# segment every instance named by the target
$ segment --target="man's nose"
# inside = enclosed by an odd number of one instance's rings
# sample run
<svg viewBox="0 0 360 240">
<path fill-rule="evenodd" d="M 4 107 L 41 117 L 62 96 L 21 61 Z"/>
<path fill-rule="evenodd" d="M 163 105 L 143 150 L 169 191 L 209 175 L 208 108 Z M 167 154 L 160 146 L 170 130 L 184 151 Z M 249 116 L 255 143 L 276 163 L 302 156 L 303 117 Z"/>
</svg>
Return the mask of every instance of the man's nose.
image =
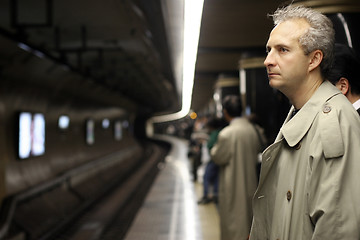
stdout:
<svg viewBox="0 0 360 240">
<path fill-rule="evenodd" d="M 267 67 L 272 65 L 274 64 L 274 60 L 271 52 L 268 52 L 268 53 L 264 61 L 264 65 Z"/>
</svg>

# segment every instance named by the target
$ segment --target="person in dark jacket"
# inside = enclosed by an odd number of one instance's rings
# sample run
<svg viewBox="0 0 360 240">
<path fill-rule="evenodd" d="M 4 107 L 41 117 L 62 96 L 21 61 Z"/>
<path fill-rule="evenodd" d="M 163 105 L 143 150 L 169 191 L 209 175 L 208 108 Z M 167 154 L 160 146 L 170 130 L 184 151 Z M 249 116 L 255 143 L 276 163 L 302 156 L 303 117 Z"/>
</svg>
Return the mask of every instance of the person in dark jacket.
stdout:
<svg viewBox="0 0 360 240">
<path fill-rule="evenodd" d="M 198 202 L 198 204 L 206 204 L 211 202 L 218 203 L 218 176 L 219 168 L 210 157 L 210 161 L 207 164 L 205 170 L 203 181 L 203 196 Z M 209 132 L 209 138 L 207 142 L 207 147 L 209 151 L 210 151 L 216 142 L 218 135 L 220 131 L 226 124 L 224 120 L 219 118 L 212 118 L 207 121 L 206 127 Z M 210 198 L 209 193 L 209 189 L 212 184 L 213 190 L 212 198 Z"/>
<path fill-rule="evenodd" d="M 360 115 L 360 63 L 353 49 L 347 45 L 341 44 L 335 44 L 335 61 L 329 75 L 328 80 L 336 86 L 348 99 L 352 103 L 354 107 Z"/>
</svg>

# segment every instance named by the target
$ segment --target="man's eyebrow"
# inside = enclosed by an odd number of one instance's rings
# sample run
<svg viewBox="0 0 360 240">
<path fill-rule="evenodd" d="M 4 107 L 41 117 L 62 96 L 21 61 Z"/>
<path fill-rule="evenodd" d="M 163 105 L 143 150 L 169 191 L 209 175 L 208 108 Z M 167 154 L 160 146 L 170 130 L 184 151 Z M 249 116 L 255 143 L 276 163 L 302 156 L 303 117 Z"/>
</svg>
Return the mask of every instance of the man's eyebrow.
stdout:
<svg viewBox="0 0 360 240">
<path fill-rule="evenodd" d="M 290 48 L 290 46 L 286 44 L 282 43 L 274 45 L 269 46 L 271 45 L 266 45 L 267 50 L 269 48 Z"/>
</svg>

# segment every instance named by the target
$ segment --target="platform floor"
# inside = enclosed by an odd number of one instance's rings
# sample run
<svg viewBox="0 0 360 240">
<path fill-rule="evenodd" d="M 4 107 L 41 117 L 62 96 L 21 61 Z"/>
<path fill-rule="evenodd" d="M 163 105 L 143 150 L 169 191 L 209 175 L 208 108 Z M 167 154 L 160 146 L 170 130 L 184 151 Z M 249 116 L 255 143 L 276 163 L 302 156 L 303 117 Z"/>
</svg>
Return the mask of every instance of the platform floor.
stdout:
<svg viewBox="0 0 360 240">
<path fill-rule="evenodd" d="M 191 180 L 189 159 L 187 157 L 187 141 L 171 137 L 163 136 L 160 137 L 172 142 L 173 147 L 166 159 L 165 164 L 158 166 L 162 169 L 159 173 L 143 204 L 124 240 L 220 240 L 219 221 L 216 205 L 212 203 L 204 205 L 198 205 L 197 202 L 202 194 L 202 184 Z"/>
</svg>

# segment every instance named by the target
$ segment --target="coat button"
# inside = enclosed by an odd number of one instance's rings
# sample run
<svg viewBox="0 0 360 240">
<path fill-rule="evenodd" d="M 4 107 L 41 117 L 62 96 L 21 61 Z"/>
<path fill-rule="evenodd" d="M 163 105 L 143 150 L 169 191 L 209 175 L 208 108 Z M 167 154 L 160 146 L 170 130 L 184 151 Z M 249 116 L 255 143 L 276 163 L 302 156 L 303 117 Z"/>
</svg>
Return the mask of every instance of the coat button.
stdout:
<svg viewBox="0 0 360 240">
<path fill-rule="evenodd" d="M 290 201 L 292 197 L 292 194 L 290 190 L 287 192 L 287 200 Z"/>
<path fill-rule="evenodd" d="M 332 110 L 331 106 L 327 105 L 324 105 L 323 110 L 324 113 L 328 113 Z"/>
<path fill-rule="evenodd" d="M 301 148 L 301 143 L 299 143 L 295 145 L 295 149 L 298 150 Z"/>
</svg>

